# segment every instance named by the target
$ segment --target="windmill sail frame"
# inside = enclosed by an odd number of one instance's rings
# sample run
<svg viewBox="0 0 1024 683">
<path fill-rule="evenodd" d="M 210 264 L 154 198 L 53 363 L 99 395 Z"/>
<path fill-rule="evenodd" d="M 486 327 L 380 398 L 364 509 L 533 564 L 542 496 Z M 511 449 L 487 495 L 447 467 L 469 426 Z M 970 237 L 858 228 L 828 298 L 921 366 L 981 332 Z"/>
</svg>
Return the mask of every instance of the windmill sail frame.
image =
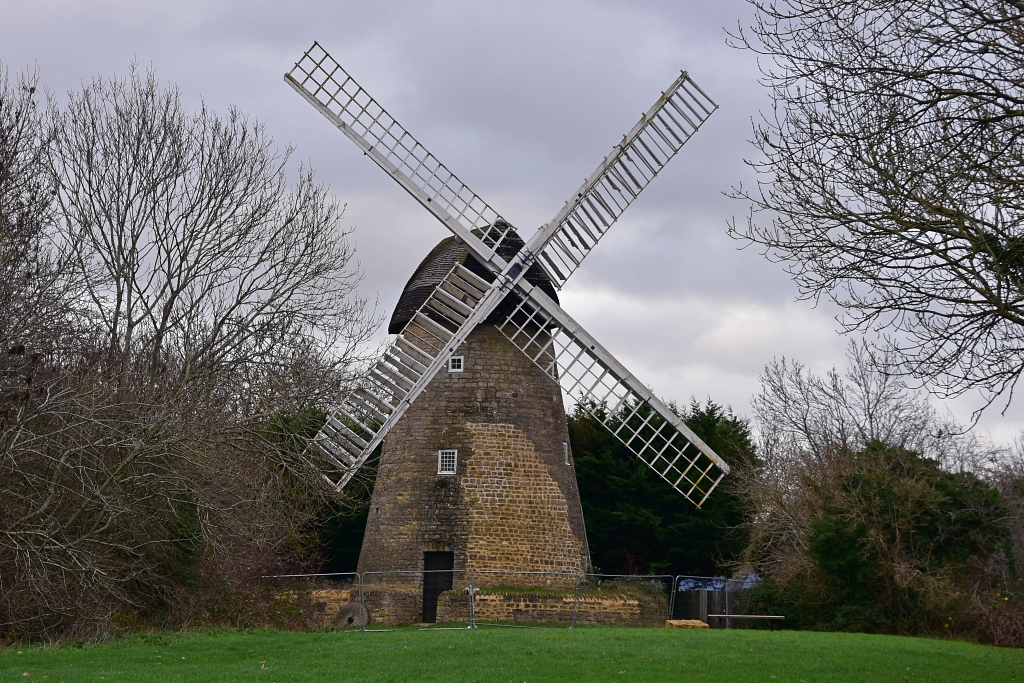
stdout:
<svg viewBox="0 0 1024 683">
<path fill-rule="evenodd" d="M 325 116 L 420 203 L 463 241 L 471 245 L 480 259 L 501 269 L 506 264 L 496 253 L 511 227 L 498 213 L 456 176 L 405 129 L 354 80 L 318 43 L 314 42 L 284 80 Z"/>
<path fill-rule="evenodd" d="M 532 253 L 539 254 L 538 261 L 552 277 L 553 284 L 559 289 L 621 215 L 697 131 L 718 107 L 689 76 L 684 70 L 655 103 L 602 161 L 552 220 L 540 229 L 527 246 Z"/>
<path fill-rule="evenodd" d="M 516 346 L 668 483 L 699 507 L 730 469 L 726 463 L 548 296 L 522 279 L 531 264 L 541 265 L 557 288 L 565 282 L 612 224 L 718 107 L 684 72 L 609 154 L 573 197 L 508 263 L 496 252 L 514 229 L 380 106 L 316 41 L 284 79 L 438 219 L 496 276 L 490 284 L 458 264 L 438 285 L 360 385 L 348 394 L 311 444 L 336 467 L 338 477 L 322 476 L 340 491 L 470 333 L 514 290 L 520 302 L 498 329 Z"/>
<path fill-rule="evenodd" d="M 602 424 L 632 452 L 674 488 L 699 507 L 731 468 L 667 406 L 639 381 L 575 321 L 539 289 L 522 281 L 516 288 L 520 303 L 497 329 L 559 385 L 564 393 L 572 398 Z"/>
</svg>

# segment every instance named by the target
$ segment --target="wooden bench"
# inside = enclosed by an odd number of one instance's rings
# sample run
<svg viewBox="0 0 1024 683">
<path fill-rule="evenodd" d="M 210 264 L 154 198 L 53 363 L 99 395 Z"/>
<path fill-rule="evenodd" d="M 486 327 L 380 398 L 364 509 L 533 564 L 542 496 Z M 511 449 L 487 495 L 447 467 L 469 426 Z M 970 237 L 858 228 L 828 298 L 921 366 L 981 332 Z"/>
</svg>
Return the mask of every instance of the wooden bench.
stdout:
<svg viewBox="0 0 1024 683">
<path fill-rule="evenodd" d="M 707 617 L 709 620 L 713 618 L 726 619 L 755 620 L 765 620 L 769 622 L 770 630 L 773 631 L 773 626 L 775 621 L 782 621 L 786 617 L 775 615 L 740 615 L 730 614 L 726 615 L 718 614 L 708 614 Z"/>
</svg>

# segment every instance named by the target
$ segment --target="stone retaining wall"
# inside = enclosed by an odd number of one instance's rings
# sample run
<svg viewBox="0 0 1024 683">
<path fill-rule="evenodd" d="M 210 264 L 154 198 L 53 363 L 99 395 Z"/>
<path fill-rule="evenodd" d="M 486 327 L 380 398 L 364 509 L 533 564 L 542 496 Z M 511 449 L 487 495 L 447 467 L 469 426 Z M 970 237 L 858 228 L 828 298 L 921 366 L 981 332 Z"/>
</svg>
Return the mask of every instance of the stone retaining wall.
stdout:
<svg viewBox="0 0 1024 683">
<path fill-rule="evenodd" d="M 478 593 L 473 607 L 478 622 L 557 624 L 567 625 L 572 622 L 575 596 L 572 592 Z M 583 625 L 663 626 L 667 617 L 668 605 L 666 597 L 656 593 L 637 595 L 611 593 L 607 595 L 581 594 L 577 607 L 576 624 Z M 364 604 L 368 624 L 415 624 L 422 620 L 422 592 L 418 590 L 364 589 Z M 300 607 L 311 609 L 314 614 L 319 614 L 323 626 L 336 625 L 339 615 L 349 615 L 359 600 L 358 589 L 318 589 L 288 593 Z M 441 623 L 464 623 L 470 620 L 469 598 L 465 591 L 456 589 L 442 593 L 438 600 L 437 621 Z"/>
<path fill-rule="evenodd" d="M 369 624 L 408 624 L 421 622 L 423 609 L 421 591 L 379 591 L 364 591 L 364 600 Z"/>
<path fill-rule="evenodd" d="M 477 595 L 474 607 L 476 620 L 480 622 L 567 624 L 572 622 L 575 597 L 573 593 L 482 593 Z M 668 604 L 665 596 L 653 595 L 640 597 L 610 594 L 605 596 L 580 595 L 576 618 L 576 624 L 643 626 L 662 626 L 667 616 Z M 450 591 L 440 595 L 437 614 L 439 622 L 469 621 L 469 605 L 464 592 Z"/>
</svg>

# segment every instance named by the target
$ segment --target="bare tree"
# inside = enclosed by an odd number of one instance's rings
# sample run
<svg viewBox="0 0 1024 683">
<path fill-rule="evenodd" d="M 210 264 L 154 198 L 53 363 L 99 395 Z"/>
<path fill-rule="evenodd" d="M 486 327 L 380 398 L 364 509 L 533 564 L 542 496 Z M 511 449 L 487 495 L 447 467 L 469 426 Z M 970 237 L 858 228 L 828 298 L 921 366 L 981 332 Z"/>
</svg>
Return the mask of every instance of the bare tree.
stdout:
<svg viewBox="0 0 1024 683">
<path fill-rule="evenodd" d="M 753 399 L 759 430 L 759 467 L 744 478 L 743 487 L 754 511 L 750 518 L 751 542 L 746 559 L 770 580 L 775 609 L 794 609 L 796 627 L 853 629 L 911 633 L 952 632 L 1003 644 L 1019 644 L 1023 635 L 1016 620 L 1017 608 L 1003 610 L 998 593 L 1014 579 L 1006 542 L 1019 536 L 1019 509 L 1010 508 L 993 486 L 1006 490 L 1016 485 L 1010 454 L 937 413 L 922 396 L 885 371 L 892 360 L 875 357 L 864 343 L 850 345 L 848 371 L 816 376 L 795 362 L 771 362 L 761 376 L 761 393 Z"/>
<path fill-rule="evenodd" d="M 1024 365 L 1024 183 L 1020 183 L 1024 142 L 1024 5 L 1014 0 L 784 0 L 775 4 L 753 0 L 755 25 L 732 35 L 733 44 L 761 55 L 762 83 L 769 89 L 775 108 L 754 125 L 753 143 L 762 156 L 748 162 L 760 175 L 757 189 L 736 189 L 733 194 L 753 204 L 746 227 L 733 225 L 732 234 L 764 247 L 769 257 L 786 264 L 804 298 L 828 297 L 844 308 L 846 329 L 880 329 L 903 370 L 929 382 L 930 389 L 948 396 L 979 388 L 990 402 L 1004 394 L 1008 403 Z"/>
<path fill-rule="evenodd" d="M 79 313 L 62 324 L 62 334 L 75 340 L 60 353 L 39 352 L 30 382 L 8 398 L 2 430 L 0 488 L 0 632 L 23 636 L 59 636 L 173 609 L 183 587 L 207 577 L 217 589 L 308 553 L 308 525 L 346 500 L 327 488 L 302 449 L 323 411 L 350 380 L 359 349 L 377 323 L 355 291 L 359 273 L 346 232 L 340 228 L 341 210 L 305 169 L 291 185 L 286 180 L 287 153 L 280 157 L 264 130 L 233 110 L 223 119 L 204 108 L 194 115 L 183 112 L 176 89 L 161 88 L 154 75 L 133 69 L 125 80 L 93 80 L 61 107 L 51 99 L 47 120 L 36 119 L 45 172 L 38 177 L 49 190 L 51 228 L 45 232 L 51 253 L 75 256 L 60 261 L 65 280 L 76 284 L 59 292 L 64 309 Z"/>
<path fill-rule="evenodd" d="M 251 125 L 235 109 L 223 120 L 205 109 L 192 116 L 182 111 L 177 90 L 160 88 L 152 72 L 142 75 L 134 67 L 127 81 L 94 81 L 54 116 L 53 166 L 67 235 L 81 244 L 79 268 L 85 280 L 84 295 L 99 317 L 111 350 L 127 359 L 146 358 L 152 371 L 172 366 L 187 382 L 193 375 L 237 363 L 273 363 L 282 351 L 301 345 L 307 352 L 330 351 L 342 359 L 364 335 L 363 300 L 351 297 L 359 272 L 351 267 L 352 249 L 338 225 L 341 213 L 309 171 L 300 169 L 297 185 L 289 188 L 284 174 L 288 153 L 279 158 L 261 125 Z"/>
<path fill-rule="evenodd" d="M 967 432 L 950 417 L 939 414 L 924 397 L 915 393 L 899 378 L 886 373 L 892 359 L 878 358 L 866 344 L 851 343 L 848 350 L 849 367 L 844 374 L 833 370 L 821 377 L 807 371 L 801 364 L 785 360 L 771 362 L 760 376 L 761 392 L 752 399 L 759 432 L 758 452 L 761 466 L 747 482 L 747 491 L 757 512 L 752 518 L 754 554 L 778 565 L 773 569 L 785 576 L 805 566 L 807 561 L 802 539 L 816 516 L 836 493 L 835 487 L 849 476 L 853 456 L 873 442 L 916 453 L 935 461 L 947 472 L 968 473 L 992 482 L 1007 464 L 1008 451 L 971 432 Z"/>
<path fill-rule="evenodd" d="M 16 630 L 24 616 L 26 584 L 16 567 L 28 558 L 20 552 L 26 541 L 36 540 L 22 534 L 35 510 L 21 491 L 26 483 L 34 482 L 35 472 L 27 480 L 17 474 L 22 467 L 32 467 L 21 454 L 28 436 L 20 426 L 37 413 L 38 404 L 54 406 L 68 396 L 54 381 L 58 374 L 53 367 L 75 358 L 88 344 L 89 331 L 80 327 L 85 317 L 76 309 L 73 294 L 75 284 L 68 253 L 57 249 L 52 239 L 57 218 L 53 200 L 54 187 L 47 166 L 49 141 L 42 114 L 37 105 L 36 76 L 23 74 L 12 81 L 5 68 L 0 64 L 0 456 L 0 495 L 4 500 L 0 516 L 0 631 Z M 28 610 L 38 617 L 39 609 Z"/>
<path fill-rule="evenodd" d="M 55 342 L 55 333 L 65 328 L 74 312 L 68 308 L 68 295 L 76 286 L 67 267 L 68 253 L 56 250 L 50 238 L 56 221 L 52 180 L 47 170 L 48 137 L 37 102 L 37 77 L 33 74 L 20 75 L 12 82 L 5 67 L 0 63 L 0 322 L 0 346 L 14 364 L 40 350 L 38 345 Z"/>
</svg>

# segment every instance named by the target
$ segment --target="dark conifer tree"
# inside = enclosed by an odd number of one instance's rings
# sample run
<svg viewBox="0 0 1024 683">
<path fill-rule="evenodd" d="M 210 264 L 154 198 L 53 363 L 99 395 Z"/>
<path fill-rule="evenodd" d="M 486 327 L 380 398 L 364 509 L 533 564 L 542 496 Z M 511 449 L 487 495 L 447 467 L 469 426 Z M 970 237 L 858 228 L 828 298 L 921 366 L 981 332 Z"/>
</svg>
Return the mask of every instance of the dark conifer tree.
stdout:
<svg viewBox="0 0 1024 683">
<path fill-rule="evenodd" d="M 584 409 L 577 408 L 569 418 L 569 428 L 592 560 L 597 570 L 606 573 L 626 574 L 651 573 L 700 575 L 704 576 L 726 574 L 738 560 L 748 541 L 742 526 L 748 509 L 734 484 L 738 473 L 755 464 L 753 440 L 746 420 L 710 400 L 703 406 L 694 401 L 680 415 L 691 429 L 734 468 L 734 474 L 727 477 L 702 508 L 698 509 L 664 482 Z"/>
</svg>

